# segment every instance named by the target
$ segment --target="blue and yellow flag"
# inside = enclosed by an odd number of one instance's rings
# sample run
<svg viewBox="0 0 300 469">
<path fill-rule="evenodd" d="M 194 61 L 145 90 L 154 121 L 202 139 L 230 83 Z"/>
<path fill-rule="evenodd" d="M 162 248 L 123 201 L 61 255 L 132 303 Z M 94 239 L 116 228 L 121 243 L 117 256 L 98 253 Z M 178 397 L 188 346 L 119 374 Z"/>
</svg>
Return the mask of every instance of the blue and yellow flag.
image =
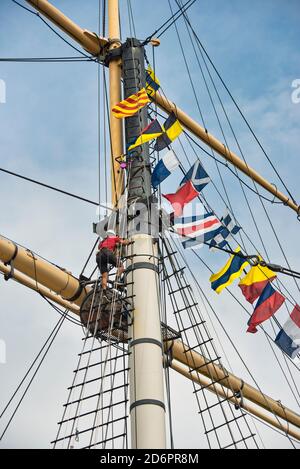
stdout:
<svg viewBox="0 0 300 469">
<path fill-rule="evenodd" d="M 160 83 L 153 70 L 149 65 L 146 71 L 146 91 L 148 95 L 152 96 L 158 91 L 160 87 Z"/>
<path fill-rule="evenodd" d="M 166 148 L 180 135 L 183 130 L 182 126 L 181 125 L 174 112 L 172 112 L 169 116 L 165 122 L 162 135 L 157 138 L 156 142 L 154 147 L 155 151 L 160 151 Z"/>
<path fill-rule="evenodd" d="M 249 265 L 249 262 L 244 259 L 244 258 L 237 255 L 232 255 L 226 264 L 218 273 L 211 276 L 210 279 L 212 289 L 216 291 L 219 295 L 227 286 L 231 285 L 236 278 L 240 277 L 244 268 Z M 240 246 L 235 251 L 236 254 L 241 251 Z"/>
<path fill-rule="evenodd" d="M 141 133 L 134 141 L 130 142 L 130 147 L 129 145 L 128 151 L 130 151 L 139 146 L 151 140 L 155 139 L 162 134 L 163 131 L 158 121 L 156 119 L 150 122 L 150 123 Z"/>
</svg>

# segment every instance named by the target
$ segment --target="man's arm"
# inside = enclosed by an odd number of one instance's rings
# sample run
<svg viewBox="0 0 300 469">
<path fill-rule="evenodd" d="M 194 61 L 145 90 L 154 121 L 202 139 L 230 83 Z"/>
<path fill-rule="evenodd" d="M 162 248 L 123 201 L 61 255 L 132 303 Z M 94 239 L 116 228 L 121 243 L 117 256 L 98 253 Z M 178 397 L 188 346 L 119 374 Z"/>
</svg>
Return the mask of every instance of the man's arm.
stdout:
<svg viewBox="0 0 300 469">
<path fill-rule="evenodd" d="M 128 245 L 132 243 L 128 240 L 124 239 L 119 239 L 118 243 L 122 245 Z"/>
</svg>

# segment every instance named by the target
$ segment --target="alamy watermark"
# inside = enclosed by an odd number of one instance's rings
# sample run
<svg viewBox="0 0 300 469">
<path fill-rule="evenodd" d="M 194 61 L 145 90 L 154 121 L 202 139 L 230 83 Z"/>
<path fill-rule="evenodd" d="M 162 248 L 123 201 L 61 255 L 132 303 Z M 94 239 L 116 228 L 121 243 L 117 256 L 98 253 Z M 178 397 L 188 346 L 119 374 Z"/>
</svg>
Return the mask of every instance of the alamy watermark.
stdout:
<svg viewBox="0 0 300 469">
<path fill-rule="evenodd" d="M 107 231 L 112 231 L 118 234 L 122 238 L 127 238 L 129 239 L 138 234 L 146 234 L 151 235 L 154 241 L 160 238 L 176 238 L 186 242 L 189 239 L 197 238 L 197 248 L 200 249 L 202 240 L 204 243 L 204 232 L 199 225 L 205 213 L 203 204 L 199 201 L 195 201 L 189 205 L 185 211 L 184 218 L 182 218 L 182 205 L 173 203 L 172 205 L 174 212 L 168 214 L 164 203 L 160 204 L 141 201 L 133 202 L 128 208 L 125 196 L 121 196 L 117 209 L 113 208 L 110 204 L 105 204 L 108 209 L 108 213 L 104 214 L 101 207 L 96 213 L 101 218 L 99 222 L 94 224 L 94 233 L 98 234 L 100 238 L 104 239 L 107 235 Z"/>
<path fill-rule="evenodd" d="M 299 104 L 300 102 L 300 79 L 295 79 L 292 83 L 291 87 L 295 89 L 294 90 L 292 93 L 291 98 L 293 103 L 295 104 Z"/>
<path fill-rule="evenodd" d="M 4 80 L 2 79 L 0 79 L 0 104 L 5 104 L 6 102 L 6 84 Z"/>
<path fill-rule="evenodd" d="M 0 339 L 0 364 L 5 364 L 6 362 L 6 344 L 4 340 Z"/>
</svg>

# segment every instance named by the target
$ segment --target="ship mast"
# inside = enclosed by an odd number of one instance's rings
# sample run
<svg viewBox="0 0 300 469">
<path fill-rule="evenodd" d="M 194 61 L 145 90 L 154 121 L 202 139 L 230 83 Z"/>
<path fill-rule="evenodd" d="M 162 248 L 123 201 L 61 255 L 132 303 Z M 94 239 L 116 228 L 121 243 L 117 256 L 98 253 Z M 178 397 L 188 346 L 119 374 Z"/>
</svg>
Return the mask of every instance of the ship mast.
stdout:
<svg viewBox="0 0 300 469">
<path fill-rule="evenodd" d="M 163 349 L 160 322 L 158 263 L 158 251 L 151 235 L 151 210 L 155 210 L 155 204 L 151 204 L 151 182 L 149 144 L 137 148 L 127 172 L 128 184 L 128 211 L 133 219 L 129 227 L 132 237 L 133 246 L 130 250 L 126 272 L 129 295 L 132 299 L 133 309 L 131 316 L 129 332 L 130 366 L 130 380 L 131 448 L 166 448 L 163 364 Z M 145 84 L 144 47 L 135 39 L 129 39 L 120 48 L 119 31 L 119 15 L 118 0 L 108 0 L 109 26 L 109 34 L 112 45 L 110 49 L 114 51 L 115 55 L 108 54 L 110 77 L 110 102 L 112 107 L 121 100 L 120 89 L 121 72 L 120 66 L 122 62 L 123 76 L 124 96 L 127 97 L 138 92 Z M 143 108 L 137 115 L 125 119 L 126 136 L 126 147 L 132 139 L 136 139 L 147 124 L 147 109 Z M 112 154 L 114 158 L 113 166 L 113 178 L 116 178 L 115 158 L 122 155 L 122 132 L 121 121 L 111 115 L 111 137 L 113 145 Z M 113 179 L 112 184 L 113 201 L 117 202 L 122 192 L 122 184 L 116 185 Z M 137 230 L 135 217 L 139 213 L 139 230 Z"/>
<path fill-rule="evenodd" d="M 128 257 L 127 274 L 128 290 L 134 306 L 131 316 L 130 339 L 129 343 L 130 353 L 130 403 L 132 448 L 166 448 L 164 389 L 163 364 L 163 348 L 160 321 L 158 263 L 158 250 L 151 234 L 151 210 L 155 208 L 155 204 L 151 204 L 151 182 L 149 144 L 138 147 L 128 173 L 128 211 L 134 219 L 129 228 L 132 234 L 133 247 Z M 110 109 L 121 100 L 121 70 L 123 70 L 124 97 L 137 93 L 145 84 L 144 47 L 135 39 L 129 39 L 122 46 L 120 38 L 119 0 L 108 0 L 108 45 L 103 38 L 102 43 L 107 48 L 106 61 L 109 67 L 109 79 Z M 111 146 L 111 154 L 112 204 L 116 207 L 124 189 L 123 175 L 116 160 L 123 152 L 122 120 L 115 118 L 111 113 L 110 118 Z M 80 43 L 85 36 L 92 37 L 92 33 L 80 32 L 80 28 L 63 15 L 60 11 L 44 0 L 40 1 L 30 0 L 31 4 Z M 137 138 L 147 123 L 147 109 L 143 108 L 137 115 L 126 119 L 126 146 L 132 138 Z M 95 55 L 99 55 L 101 48 L 97 52 L 93 44 L 81 44 Z M 135 228 L 135 214 L 142 211 L 138 232 Z"/>
</svg>

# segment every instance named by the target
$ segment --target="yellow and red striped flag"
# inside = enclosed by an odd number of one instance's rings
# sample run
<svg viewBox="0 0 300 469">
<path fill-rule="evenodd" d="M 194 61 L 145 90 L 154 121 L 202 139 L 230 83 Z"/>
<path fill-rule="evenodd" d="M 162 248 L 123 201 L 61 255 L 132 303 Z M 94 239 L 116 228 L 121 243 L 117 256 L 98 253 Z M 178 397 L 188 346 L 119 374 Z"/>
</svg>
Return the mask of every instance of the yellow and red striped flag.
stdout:
<svg viewBox="0 0 300 469">
<path fill-rule="evenodd" d="M 112 108 L 112 112 L 115 118 L 122 118 L 129 117 L 135 114 L 140 109 L 150 102 L 150 100 L 146 91 L 143 87 L 138 93 L 130 96 L 126 99 L 117 104 Z"/>
</svg>

